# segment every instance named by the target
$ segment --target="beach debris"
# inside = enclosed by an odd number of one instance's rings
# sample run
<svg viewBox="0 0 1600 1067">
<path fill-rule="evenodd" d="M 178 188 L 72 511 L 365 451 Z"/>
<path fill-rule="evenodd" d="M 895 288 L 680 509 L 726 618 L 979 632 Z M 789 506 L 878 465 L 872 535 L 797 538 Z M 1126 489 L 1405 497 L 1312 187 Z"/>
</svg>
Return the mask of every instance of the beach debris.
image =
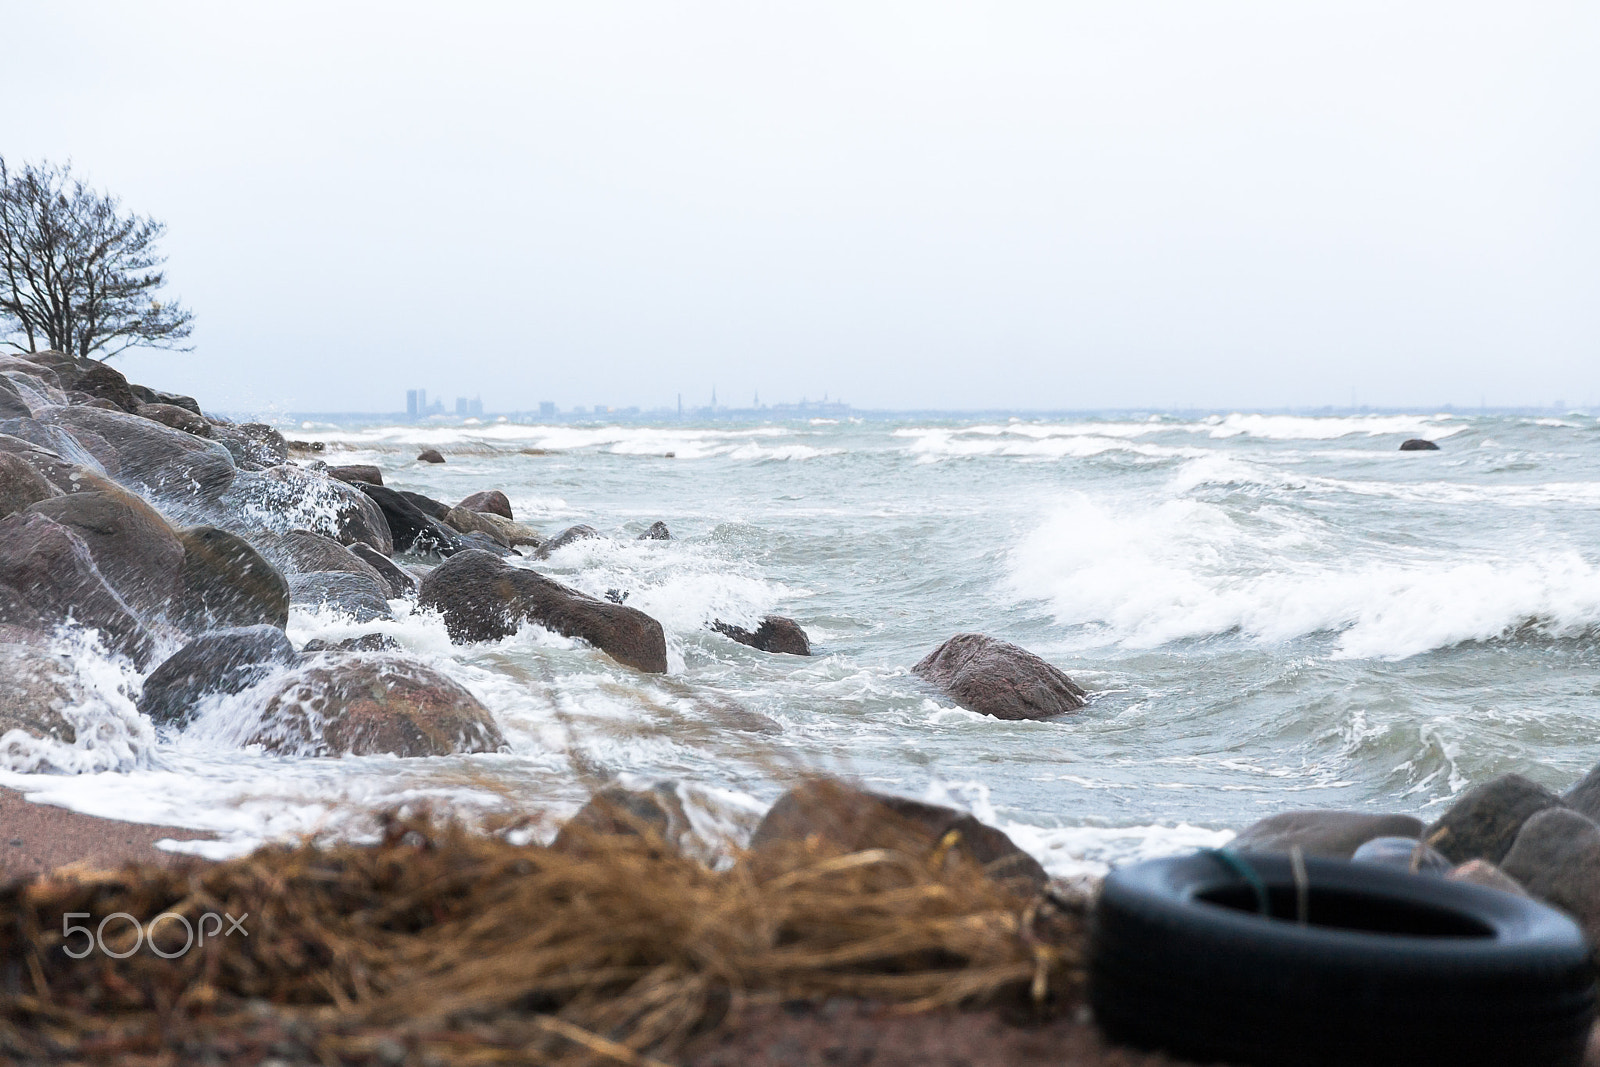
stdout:
<svg viewBox="0 0 1600 1067">
<path fill-rule="evenodd" d="M 1401 814 L 1376 814 L 1367 812 L 1318 809 L 1283 812 L 1261 819 L 1241 832 L 1229 846 L 1235 851 L 1258 853 L 1286 853 L 1297 847 L 1306 855 L 1349 860 L 1363 846 L 1374 839 L 1391 838 L 1408 839 L 1414 846 L 1422 836 L 1423 824 L 1417 817 Z"/>
<path fill-rule="evenodd" d="M 278 667 L 297 664 L 299 657 L 283 630 L 267 624 L 216 630 L 199 636 L 162 663 L 145 681 L 137 707 L 157 726 L 186 727 L 200 701 L 214 694 L 235 694 L 252 687 Z"/>
<path fill-rule="evenodd" d="M 1044 719 L 1077 710 L 1087 704 L 1086 693 L 1063 672 L 1036 655 L 1016 645 L 979 633 L 959 633 L 950 638 L 913 667 L 912 672 L 940 688 L 960 706 L 1001 719 L 1018 720 Z"/>
<path fill-rule="evenodd" d="M 660 623 L 641 611 L 584 594 L 534 571 L 508 565 L 490 553 L 475 550 L 458 553 L 432 571 L 422 583 L 418 604 L 440 610 L 452 641 L 458 643 L 497 640 L 516 632 L 528 620 L 567 637 L 581 638 L 624 664 L 649 673 L 666 673 L 667 663 L 665 637 Z"/>
<path fill-rule="evenodd" d="M 805 656 L 811 655 L 809 638 L 802 627 L 792 619 L 776 615 L 768 615 L 763 617 L 754 632 L 716 619 L 710 625 L 711 629 L 726 636 L 739 643 L 764 652 Z"/>
</svg>

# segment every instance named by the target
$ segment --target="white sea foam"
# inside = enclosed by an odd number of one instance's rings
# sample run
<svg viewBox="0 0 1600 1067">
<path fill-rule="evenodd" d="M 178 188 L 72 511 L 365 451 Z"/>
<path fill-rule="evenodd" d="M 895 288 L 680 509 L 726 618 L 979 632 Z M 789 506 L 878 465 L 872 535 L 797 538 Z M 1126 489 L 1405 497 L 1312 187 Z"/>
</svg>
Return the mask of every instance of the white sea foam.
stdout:
<svg viewBox="0 0 1600 1067">
<path fill-rule="evenodd" d="M 799 441 L 775 444 L 776 439 L 806 436 L 805 432 L 777 426 L 736 429 L 681 429 L 665 427 L 608 425 L 599 427 L 500 423 L 476 426 L 404 426 L 352 430 L 333 428 L 305 434 L 305 438 L 348 449 L 381 452 L 415 448 L 483 448 L 493 453 L 514 452 L 523 447 L 555 452 L 594 451 L 639 457 L 666 456 L 669 452 L 680 461 L 723 457 L 739 460 L 805 460 L 844 452 L 838 447 L 818 447 Z"/>
<path fill-rule="evenodd" d="M 26 773 L 89 774 L 102 771 L 127 771 L 149 765 L 156 738 L 148 720 L 139 714 L 133 701 L 139 686 L 139 674 L 124 657 L 107 652 L 97 631 L 67 625 L 55 633 L 50 651 L 67 671 L 69 700 L 59 712 L 76 734 L 72 743 L 36 736 L 17 728 L 0 735 L 0 770 Z"/>
<path fill-rule="evenodd" d="M 1154 648 L 1169 642 L 1233 633 L 1264 642 L 1278 642 L 1319 633 L 1337 634 L 1336 657 L 1398 659 L 1467 641 L 1487 640 L 1530 626 L 1554 636 L 1573 635 L 1600 624 L 1600 570 L 1575 551 L 1550 548 L 1477 558 L 1396 551 L 1387 558 L 1356 552 L 1304 517 L 1264 509 L 1242 520 L 1218 505 L 1184 499 L 1120 511 L 1081 496 L 1060 509 L 1019 544 L 1012 556 L 1008 583 L 1016 594 L 1044 599 L 1062 624 L 1091 626 L 1103 638 L 1133 648 Z"/>
</svg>

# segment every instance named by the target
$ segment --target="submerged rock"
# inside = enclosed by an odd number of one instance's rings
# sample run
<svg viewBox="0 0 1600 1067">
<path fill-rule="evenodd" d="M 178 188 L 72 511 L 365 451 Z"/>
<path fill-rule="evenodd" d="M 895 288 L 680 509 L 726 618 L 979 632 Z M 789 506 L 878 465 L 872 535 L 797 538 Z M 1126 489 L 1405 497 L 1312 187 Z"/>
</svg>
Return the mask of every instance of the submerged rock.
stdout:
<svg viewBox="0 0 1600 1067">
<path fill-rule="evenodd" d="M 963 633 L 954 635 L 912 668 L 913 673 L 936 685 L 960 705 L 974 711 L 1007 720 L 1041 720 L 1076 710 L 1086 705 L 1086 693 L 1063 672 L 1029 651 L 981 633 Z"/>
<path fill-rule="evenodd" d="M 185 554 L 180 573 L 182 596 L 171 617 L 190 631 L 266 624 L 281 630 L 287 626 L 290 597 L 288 583 L 278 569 L 245 540 L 236 534 L 203 524 L 183 530 L 178 537 Z"/>
<path fill-rule="evenodd" d="M 755 632 L 717 620 L 713 622 L 711 628 L 737 642 L 765 652 L 810 656 L 809 640 L 804 630 L 793 620 L 783 616 L 770 615 L 763 617 Z"/>
<path fill-rule="evenodd" d="M 1501 865 L 1524 823 L 1542 810 L 1563 806 L 1561 798 L 1549 790 L 1520 775 L 1511 774 L 1502 776 L 1468 790 L 1425 832 L 1425 838 L 1451 861 L 1458 864 L 1477 858 Z"/>
<path fill-rule="evenodd" d="M 291 604 L 303 606 L 312 610 L 329 609 L 351 617 L 358 622 L 394 618 L 387 602 L 388 585 L 378 576 L 345 572 L 311 572 L 291 575 L 288 580 Z"/>
<path fill-rule="evenodd" d="M 277 668 L 296 664 L 300 658 L 282 630 L 269 624 L 216 630 L 196 638 L 163 663 L 145 681 L 138 708 L 158 726 L 184 727 L 191 719 L 198 703 L 215 694 L 236 694 L 259 683 Z"/>
<path fill-rule="evenodd" d="M 461 501 L 457 506 L 474 512 L 494 514 L 511 521 L 515 518 L 508 498 L 505 493 L 498 490 L 489 490 L 472 494 Z"/>
<path fill-rule="evenodd" d="M 389 754 L 414 757 L 497 751 L 506 743 L 488 711 L 464 687 L 422 663 L 391 653 L 329 653 L 321 653 L 284 681 L 267 702 L 259 730 L 249 739 L 272 752 L 324 756 Z"/>
<path fill-rule="evenodd" d="M 398 641 L 389 635 L 374 632 L 334 641 L 322 639 L 311 639 L 301 649 L 302 653 L 310 653 L 336 651 L 351 652 L 367 652 L 398 651 L 403 648 Z"/>
<path fill-rule="evenodd" d="M 1048 882 L 1048 875 L 1037 861 L 1017 847 L 1006 834 L 954 809 L 890 795 L 866 791 L 835 780 L 819 779 L 786 792 L 773 806 L 752 835 L 749 847 L 754 853 L 781 843 L 801 843 L 815 837 L 846 853 L 882 848 L 906 852 L 919 859 L 934 855 L 940 848 L 948 848 L 946 863 L 962 858 L 980 865 L 992 877 L 1023 892 L 1041 891 Z"/>
<path fill-rule="evenodd" d="M 177 533 L 163 516 L 136 494 L 117 489 L 68 494 L 35 503 L 29 509 L 73 530 L 85 543 L 101 574 L 132 608 L 151 619 L 165 614 L 175 590 L 185 554 Z"/>
<path fill-rule="evenodd" d="M 1399 451 L 1434 451 L 1439 450 L 1439 445 L 1432 441 L 1424 439 L 1408 439 L 1399 446 Z"/>
<path fill-rule="evenodd" d="M 661 624 L 638 610 L 591 597 L 534 571 L 510 566 L 491 554 L 474 550 L 460 553 L 433 570 L 422 583 L 418 604 L 441 611 L 452 640 L 459 643 L 496 640 L 516 632 L 528 620 L 562 635 L 585 640 L 622 663 L 645 672 L 664 673 L 667 669 L 666 646 Z"/>
<path fill-rule="evenodd" d="M 1319 809 L 1285 812 L 1262 819 L 1248 827 L 1235 838 L 1229 847 L 1240 852 L 1287 853 L 1297 845 L 1306 855 L 1348 860 L 1367 842 L 1382 838 L 1404 838 L 1416 845 L 1424 826 L 1418 818 L 1407 815 Z"/>
<path fill-rule="evenodd" d="M 0 520 L 0 622 L 34 630 L 50 630 L 70 620 L 101 631 L 109 648 L 126 654 L 141 668 L 149 663 L 155 646 L 142 621 L 101 575 L 86 544 L 75 532 L 43 515 L 25 511 Z"/>
</svg>

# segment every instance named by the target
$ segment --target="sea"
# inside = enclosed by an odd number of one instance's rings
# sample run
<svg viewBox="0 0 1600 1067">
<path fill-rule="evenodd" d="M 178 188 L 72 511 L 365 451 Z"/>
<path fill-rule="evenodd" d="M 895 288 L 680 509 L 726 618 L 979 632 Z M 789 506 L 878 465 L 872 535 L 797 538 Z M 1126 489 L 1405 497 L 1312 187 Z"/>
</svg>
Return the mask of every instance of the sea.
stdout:
<svg viewBox="0 0 1600 1067">
<path fill-rule="evenodd" d="M 374 810 L 423 804 L 473 820 L 524 815 L 526 837 L 548 836 L 601 783 L 677 782 L 707 858 L 724 858 L 798 776 L 819 771 L 850 776 L 868 787 L 957 806 L 1002 829 L 1062 879 L 1090 879 L 1123 862 L 1227 842 L 1239 828 L 1276 811 L 1324 807 L 1433 816 L 1469 785 L 1511 771 L 1563 790 L 1600 760 L 1600 427 L 1597 417 L 1441 413 L 1300 415 L 1216 412 L 1208 415 L 905 416 L 550 424 L 492 420 L 398 425 L 295 424 L 288 435 L 323 444 L 327 463 L 376 463 L 389 485 L 453 502 L 482 489 L 504 490 L 518 518 L 549 534 L 582 522 L 604 533 L 527 565 L 596 596 L 614 590 L 665 627 L 671 672 L 646 676 L 534 625 L 498 643 L 452 646 L 438 617 L 397 600 L 395 621 L 364 624 L 295 609 L 288 630 L 295 642 L 382 631 L 471 690 L 499 720 L 509 752 L 430 759 L 274 756 L 239 744 L 261 706 L 249 693 L 214 701 L 186 732 L 158 733 L 133 708 L 141 678 L 85 634 L 63 633 L 85 684 L 71 751 L 0 746 L 0 783 L 81 812 L 212 831 L 217 840 L 169 846 L 219 856 L 307 834 L 370 835 Z M 964 630 L 992 634 L 1043 655 L 1091 692 L 1086 708 L 1048 722 L 1004 722 L 962 709 L 909 670 L 940 642 Z M 768 612 L 795 618 L 812 638 L 811 658 L 763 654 L 708 629 L 714 620 L 750 626 Z M 1436 441 L 1439 451 L 1399 451 L 1406 438 Z M 659 519 L 673 540 L 635 539 Z M 416 462 L 427 447 L 446 454 L 442 466 Z"/>
</svg>

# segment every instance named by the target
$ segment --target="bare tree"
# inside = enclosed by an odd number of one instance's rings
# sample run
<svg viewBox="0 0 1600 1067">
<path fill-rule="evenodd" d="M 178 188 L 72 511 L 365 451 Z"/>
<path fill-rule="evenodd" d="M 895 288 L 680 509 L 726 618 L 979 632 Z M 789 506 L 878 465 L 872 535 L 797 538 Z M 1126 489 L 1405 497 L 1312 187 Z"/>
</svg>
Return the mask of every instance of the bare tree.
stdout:
<svg viewBox="0 0 1600 1067">
<path fill-rule="evenodd" d="M 167 282 L 157 246 L 166 225 L 146 216 L 122 212 L 119 198 L 99 193 L 72 176 L 70 165 L 27 164 L 13 173 L 0 156 L 0 346 L 35 352 L 42 346 L 84 357 L 109 359 L 134 346 L 186 350 L 194 315 L 176 302 L 160 302 L 155 294 Z"/>
</svg>

